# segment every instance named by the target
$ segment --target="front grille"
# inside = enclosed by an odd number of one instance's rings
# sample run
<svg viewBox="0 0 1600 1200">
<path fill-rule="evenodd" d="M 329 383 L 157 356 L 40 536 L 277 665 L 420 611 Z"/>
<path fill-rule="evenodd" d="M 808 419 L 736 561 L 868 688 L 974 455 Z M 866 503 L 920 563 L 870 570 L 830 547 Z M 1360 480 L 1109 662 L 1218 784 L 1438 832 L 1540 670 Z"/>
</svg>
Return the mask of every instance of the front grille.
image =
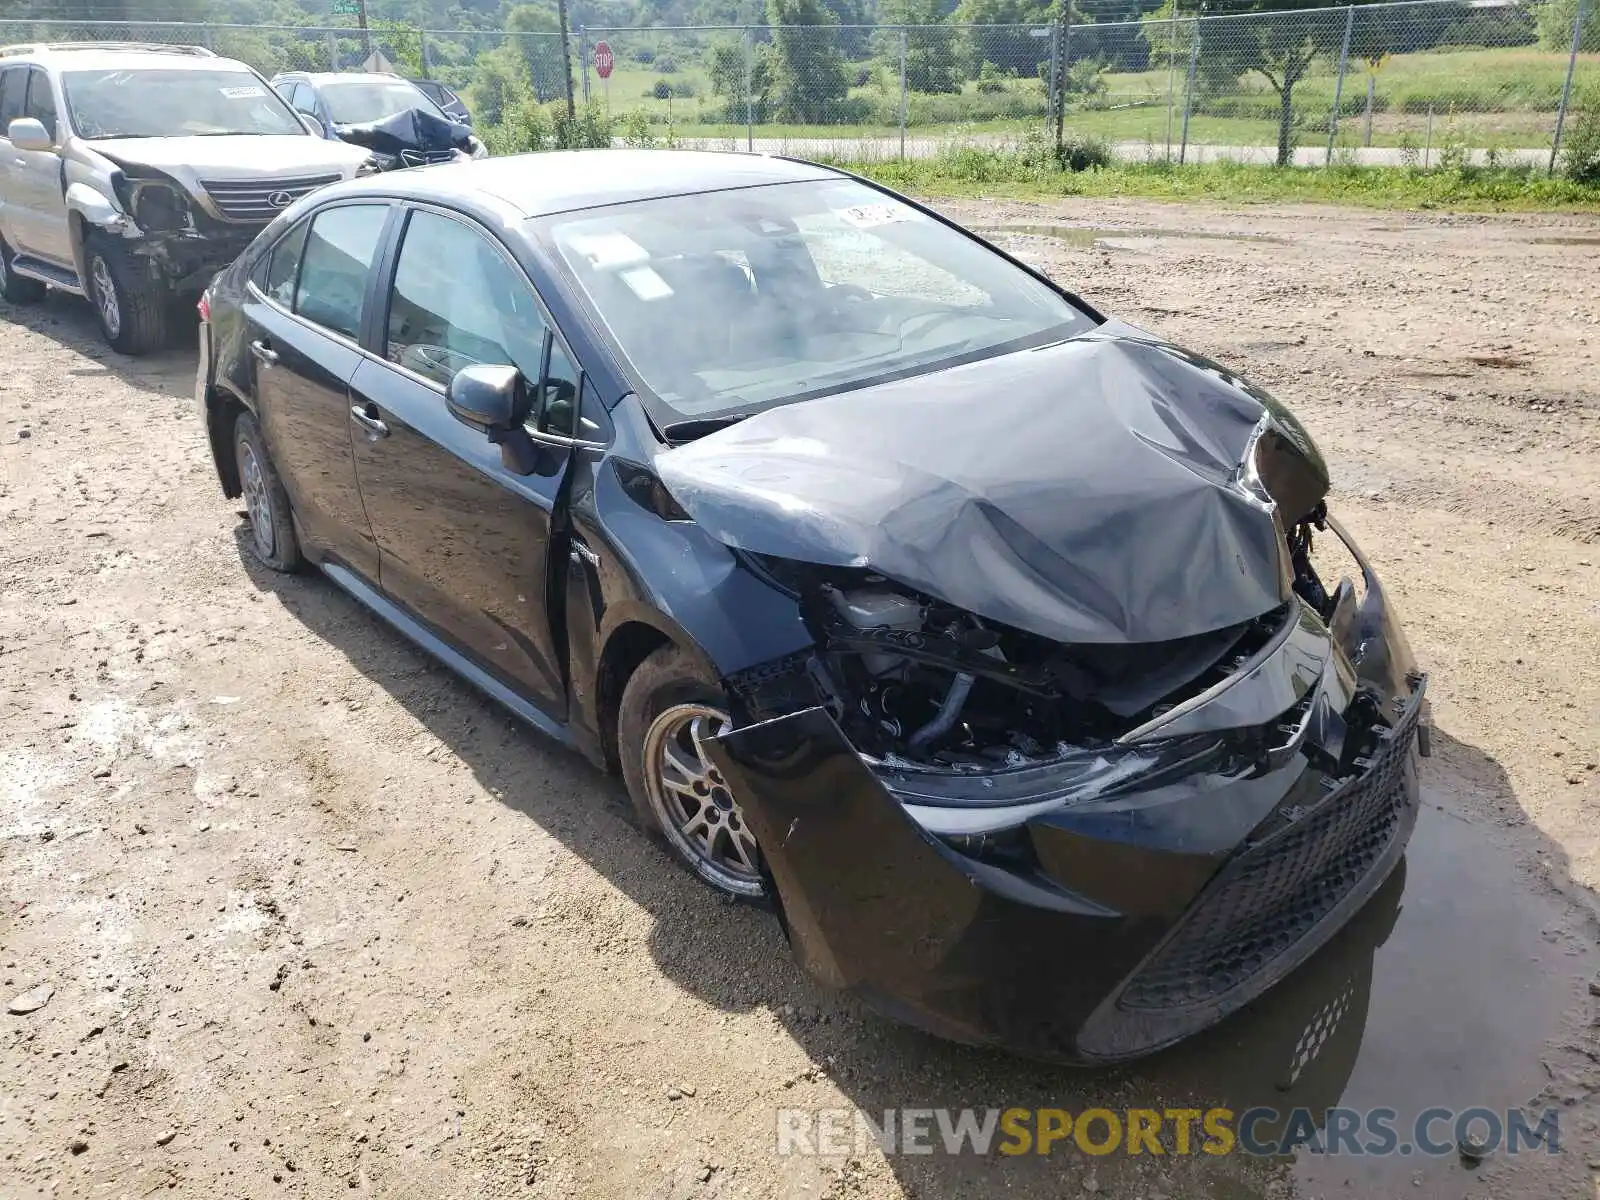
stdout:
<svg viewBox="0 0 1600 1200">
<path fill-rule="evenodd" d="M 450 149 L 431 151 L 408 150 L 401 150 L 399 157 L 406 167 L 412 167 L 447 163 L 454 160 L 456 151 Z"/>
<path fill-rule="evenodd" d="M 1125 1011 L 1161 1011 L 1207 1006 L 1251 981 L 1304 938 L 1369 876 L 1410 815 L 1405 773 L 1422 706 L 1422 686 L 1417 687 L 1395 725 L 1379 734 L 1379 745 L 1361 775 L 1340 785 L 1305 815 L 1248 847 L 1224 866 L 1175 931 L 1129 981 L 1117 1003 Z"/>
<path fill-rule="evenodd" d="M 339 173 L 318 176 L 236 181 L 201 180 L 202 185 L 220 214 L 227 220 L 239 222 L 264 223 L 275 217 L 291 203 L 319 188 L 338 181 L 343 177 Z"/>
</svg>

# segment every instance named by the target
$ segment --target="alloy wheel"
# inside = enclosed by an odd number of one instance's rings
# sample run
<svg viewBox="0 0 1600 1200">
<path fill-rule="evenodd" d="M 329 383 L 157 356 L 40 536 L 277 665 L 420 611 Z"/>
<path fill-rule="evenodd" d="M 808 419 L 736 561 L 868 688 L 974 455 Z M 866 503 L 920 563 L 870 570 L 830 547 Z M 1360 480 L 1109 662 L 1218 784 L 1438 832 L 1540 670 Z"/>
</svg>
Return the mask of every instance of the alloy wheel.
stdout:
<svg viewBox="0 0 1600 1200">
<path fill-rule="evenodd" d="M 276 548 L 276 534 L 273 511 L 265 477 L 258 459 L 248 442 L 242 440 L 239 447 L 241 484 L 255 546 L 262 559 L 270 559 Z"/>
<path fill-rule="evenodd" d="M 95 255 L 91 263 L 90 271 L 94 302 L 108 336 L 114 339 L 121 334 L 120 309 L 115 282 L 105 258 L 101 255 Z"/>
<path fill-rule="evenodd" d="M 646 780 L 650 801 L 665 835 L 707 880 L 724 891 L 751 898 L 763 894 L 758 846 L 741 809 L 718 768 L 703 751 L 706 743 L 732 725 L 728 714 L 702 703 L 687 703 L 670 706 L 653 721 L 646 734 L 644 746 Z"/>
</svg>

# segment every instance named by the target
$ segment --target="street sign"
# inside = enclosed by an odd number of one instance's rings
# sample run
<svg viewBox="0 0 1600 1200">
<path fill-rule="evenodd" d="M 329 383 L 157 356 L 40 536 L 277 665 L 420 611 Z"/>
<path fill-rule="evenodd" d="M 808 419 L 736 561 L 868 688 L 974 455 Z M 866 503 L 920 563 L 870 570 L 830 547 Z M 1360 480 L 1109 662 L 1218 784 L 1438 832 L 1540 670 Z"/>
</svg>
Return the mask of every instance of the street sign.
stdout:
<svg viewBox="0 0 1600 1200">
<path fill-rule="evenodd" d="M 360 0 L 334 0 L 332 11 L 333 15 L 359 15 L 360 7 Z"/>
<path fill-rule="evenodd" d="M 1029 36 L 1035 38 L 1047 38 L 1051 36 L 1052 31 L 1049 27 L 1041 28 L 1037 27 L 1029 30 Z"/>
<path fill-rule="evenodd" d="M 614 63 L 613 52 L 607 41 L 601 40 L 596 43 L 593 52 L 593 62 L 597 75 L 603 80 L 608 79 L 612 72 Z"/>
</svg>

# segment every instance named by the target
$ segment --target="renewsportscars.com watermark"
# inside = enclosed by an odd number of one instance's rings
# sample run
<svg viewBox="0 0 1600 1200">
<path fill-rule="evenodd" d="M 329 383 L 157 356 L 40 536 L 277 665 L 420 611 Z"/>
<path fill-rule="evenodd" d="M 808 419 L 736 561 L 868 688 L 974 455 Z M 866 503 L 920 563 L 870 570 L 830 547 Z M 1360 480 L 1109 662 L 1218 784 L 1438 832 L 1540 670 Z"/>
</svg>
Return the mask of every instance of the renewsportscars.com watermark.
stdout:
<svg viewBox="0 0 1600 1200">
<path fill-rule="evenodd" d="M 1553 1108 L 1534 1115 L 1520 1109 L 1434 1107 L 1422 1110 L 1407 1122 L 1392 1108 L 1279 1109 L 1260 1106 L 1239 1112 L 1229 1109 L 1146 1109 L 908 1108 L 883 1110 L 880 1119 L 854 1108 L 776 1110 L 776 1150 L 779 1155 L 847 1156 L 878 1150 L 885 1154 L 1047 1155 L 1055 1153 L 1197 1156 L 1280 1156 L 1298 1151 L 1341 1156 L 1451 1156 L 1467 1145 L 1475 1155 L 1560 1152 L 1559 1119 Z"/>
</svg>

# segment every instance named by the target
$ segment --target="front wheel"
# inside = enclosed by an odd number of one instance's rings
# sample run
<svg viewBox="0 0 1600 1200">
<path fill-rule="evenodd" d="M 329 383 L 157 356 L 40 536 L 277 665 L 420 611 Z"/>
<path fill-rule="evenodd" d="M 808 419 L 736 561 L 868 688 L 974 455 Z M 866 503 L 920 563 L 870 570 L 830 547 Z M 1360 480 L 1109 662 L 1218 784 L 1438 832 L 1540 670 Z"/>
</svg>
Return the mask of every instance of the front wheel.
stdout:
<svg viewBox="0 0 1600 1200">
<path fill-rule="evenodd" d="M 105 340 L 116 351 L 131 356 L 142 355 L 166 345 L 169 325 L 168 295 L 151 276 L 145 264 L 136 260 L 110 238 L 96 236 L 86 244 L 86 294 L 92 305 Z"/>
<path fill-rule="evenodd" d="M 617 736 L 623 775 L 642 825 L 660 838 L 678 861 L 718 891 L 743 901 L 765 897 L 760 850 L 734 793 L 704 750 L 708 742 L 731 725 L 726 698 L 683 651 L 670 645 L 653 652 L 628 679 L 619 708 Z"/>
</svg>

